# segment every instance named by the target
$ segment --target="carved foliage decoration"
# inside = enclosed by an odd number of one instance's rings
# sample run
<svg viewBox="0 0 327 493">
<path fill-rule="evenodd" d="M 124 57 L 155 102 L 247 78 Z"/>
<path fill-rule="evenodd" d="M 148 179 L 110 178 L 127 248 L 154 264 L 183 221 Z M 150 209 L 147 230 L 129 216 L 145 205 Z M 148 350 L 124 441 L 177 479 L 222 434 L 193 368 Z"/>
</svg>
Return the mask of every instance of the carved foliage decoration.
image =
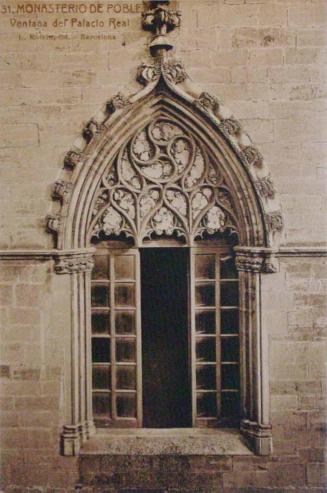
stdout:
<svg viewBox="0 0 327 493">
<path fill-rule="evenodd" d="M 91 271 L 94 265 L 93 255 L 88 254 L 77 254 L 73 255 L 64 255 L 55 257 L 55 269 L 56 273 L 61 274 L 73 274 L 75 273 Z"/>
<path fill-rule="evenodd" d="M 99 133 L 102 129 L 102 125 L 97 122 L 96 120 L 92 119 L 87 123 L 83 131 L 83 135 L 87 143 L 91 141 L 95 134 Z"/>
<path fill-rule="evenodd" d="M 185 81 L 188 77 L 186 72 L 182 61 L 173 59 L 164 60 L 160 59 L 152 63 L 143 63 L 138 69 L 137 79 L 141 84 L 146 85 L 149 83 L 157 81 L 161 75 L 165 78 L 170 82 L 174 84 L 179 84 Z"/>
<path fill-rule="evenodd" d="M 71 169 L 75 168 L 75 166 L 79 165 L 82 159 L 82 155 L 81 151 L 79 151 L 77 152 L 72 150 L 68 152 L 64 160 L 64 166 Z"/>
<path fill-rule="evenodd" d="M 128 98 L 125 97 L 122 93 L 118 93 L 117 95 L 113 97 L 110 101 L 107 102 L 106 108 L 109 114 L 113 113 L 117 110 L 122 109 L 129 106 L 131 104 Z"/>
<path fill-rule="evenodd" d="M 283 228 L 283 219 L 281 211 L 277 210 L 277 211 L 270 212 L 272 213 L 266 215 L 266 221 L 271 232 L 281 232 Z"/>
<path fill-rule="evenodd" d="M 94 200 L 92 217 L 89 234 L 91 238 L 125 235 L 134 238 L 136 245 L 141 245 L 144 240 L 157 237 L 174 235 L 188 244 L 205 234 L 209 235 L 227 230 L 237 232 L 237 221 L 232 198 L 219 169 L 219 163 L 213 162 L 196 139 L 178 123 L 165 117 L 160 117 L 152 122 L 134 136 L 120 151 L 113 164 L 109 166 L 103 177 Z"/>
<path fill-rule="evenodd" d="M 59 233 L 62 226 L 62 218 L 60 214 L 56 214 L 56 215 L 49 214 L 46 218 L 46 226 L 48 231 L 50 232 Z"/>
<path fill-rule="evenodd" d="M 259 151 L 253 146 L 247 146 L 243 151 L 245 157 L 248 164 L 254 166 L 261 167 L 263 163 L 263 157 Z"/>
<path fill-rule="evenodd" d="M 178 11 L 174 11 L 167 8 L 163 5 L 158 5 L 158 7 L 153 10 L 150 10 L 142 14 L 143 20 L 143 28 L 156 34 L 163 34 L 172 30 L 180 26 L 181 20 L 181 13 Z M 159 2 L 163 4 L 165 2 Z"/>
<path fill-rule="evenodd" d="M 222 121 L 220 128 L 222 128 L 229 134 L 233 136 L 236 135 L 236 136 L 240 134 L 242 130 L 241 124 L 234 118 L 230 118 Z"/>
<path fill-rule="evenodd" d="M 262 197 L 272 199 L 275 197 L 275 190 L 273 182 L 270 175 L 267 176 L 260 179 L 255 182 L 255 186 L 258 192 Z"/>
<path fill-rule="evenodd" d="M 200 94 L 200 96 L 194 102 L 195 106 L 206 112 L 211 112 L 216 115 L 219 109 L 220 103 L 218 99 L 210 94 L 206 92 L 204 92 Z"/>
<path fill-rule="evenodd" d="M 55 182 L 53 190 L 53 197 L 62 201 L 62 203 L 66 202 L 67 201 L 72 189 L 72 183 L 62 180 L 58 180 L 60 181 Z"/>
<path fill-rule="evenodd" d="M 247 253 L 239 252 L 236 257 L 236 266 L 238 270 L 238 271 L 253 272 L 259 272 L 261 271 L 264 260 L 262 256 L 258 254 Z"/>
</svg>

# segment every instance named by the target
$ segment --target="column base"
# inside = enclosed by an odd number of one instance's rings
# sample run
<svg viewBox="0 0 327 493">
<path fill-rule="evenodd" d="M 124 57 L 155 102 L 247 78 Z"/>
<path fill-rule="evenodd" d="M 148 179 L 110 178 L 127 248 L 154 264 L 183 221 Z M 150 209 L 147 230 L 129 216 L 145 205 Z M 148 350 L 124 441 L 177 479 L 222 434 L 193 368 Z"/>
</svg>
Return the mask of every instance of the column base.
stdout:
<svg viewBox="0 0 327 493">
<path fill-rule="evenodd" d="M 82 440 L 81 431 L 81 425 L 64 425 L 63 430 L 61 437 L 61 451 L 62 455 L 67 456 L 77 456 L 81 447 Z"/>
<path fill-rule="evenodd" d="M 251 448 L 256 455 L 266 456 L 267 455 L 271 455 L 273 450 L 272 441 L 272 433 L 270 425 L 261 425 L 255 422 L 252 422 L 248 420 L 243 420 L 241 423 L 241 431 L 244 436 L 247 440 Z"/>
<path fill-rule="evenodd" d="M 74 425 L 64 425 L 63 430 L 61 437 L 61 451 L 62 455 L 67 456 L 74 456 L 78 455 L 82 445 L 92 436 L 95 434 L 95 428 L 93 420 L 89 420 L 91 421 L 86 421 L 82 424 Z"/>
</svg>

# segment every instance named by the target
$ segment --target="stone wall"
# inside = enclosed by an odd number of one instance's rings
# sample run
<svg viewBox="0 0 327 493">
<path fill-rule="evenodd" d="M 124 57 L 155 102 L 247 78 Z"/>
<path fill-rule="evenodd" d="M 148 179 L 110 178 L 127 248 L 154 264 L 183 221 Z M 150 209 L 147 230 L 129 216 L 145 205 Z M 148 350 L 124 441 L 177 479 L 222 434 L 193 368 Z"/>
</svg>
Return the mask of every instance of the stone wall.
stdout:
<svg viewBox="0 0 327 493">
<path fill-rule="evenodd" d="M 243 492 L 271 491 L 324 492 L 327 484 L 324 456 L 326 433 L 326 310 L 327 263 L 325 246 L 327 233 L 326 196 L 327 170 L 326 163 L 327 89 L 325 84 L 327 7 L 325 1 L 287 0 L 184 0 L 179 3 L 182 11 L 182 29 L 172 34 L 190 76 L 207 91 L 223 99 L 248 131 L 269 164 L 281 199 L 286 226 L 284 245 L 303 248 L 297 255 L 285 251 L 280 258 L 280 272 L 263 278 L 263 297 L 265 325 L 269 328 L 271 394 L 274 452 L 272 457 L 194 459 L 182 458 L 124 461 L 131 468 L 129 477 L 96 490 L 103 492 L 165 491 L 213 493 L 217 491 Z M 1 14 L 0 96 L 2 120 L 0 146 L 1 184 L 1 218 L 0 247 L 5 250 L 44 250 L 54 247 L 52 237 L 45 232 L 45 216 L 52 209 L 51 188 L 62 167 L 65 154 L 88 121 L 108 99 L 119 91 L 128 94 L 139 89 L 134 76 L 138 65 L 147 58 L 148 34 L 140 30 L 140 13 L 110 13 L 110 18 L 128 22 L 127 26 L 112 23 L 109 30 L 79 28 L 59 29 L 50 26 L 54 19 L 62 20 L 73 15 Z M 80 481 L 78 459 L 59 456 L 59 436 L 65 413 L 65 369 L 70 359 L 68 326 L 70 307 L 66 295 L 69 279 L 53 274 L 53 260 L 31 254 L 27 258 L 20 254 L 1 260 L 0 288 L 1 320 L 0 398 L 1 410 L 2 482 L 5 493 L 65 493 L 73 490 Z M 48 28 L 18 27 L 18 21 L 48 21 Z M 102 32 L 113 39 L 81 39 L 81 34 L 97 35 Z M 122 464 L 116 459 L 116 474 L 122 474 Z M 81 466 L 97 471 L 98 464 Z M 58 38 L 47 39 L 41 35 L 52 34 Z M 91 14 L 81 16 L 85 20 L 94 18 Z M 91 491 L 85 484 L 81 491 Z M 15 17 L 15 27 L 9 22 Z"/>
</svg>

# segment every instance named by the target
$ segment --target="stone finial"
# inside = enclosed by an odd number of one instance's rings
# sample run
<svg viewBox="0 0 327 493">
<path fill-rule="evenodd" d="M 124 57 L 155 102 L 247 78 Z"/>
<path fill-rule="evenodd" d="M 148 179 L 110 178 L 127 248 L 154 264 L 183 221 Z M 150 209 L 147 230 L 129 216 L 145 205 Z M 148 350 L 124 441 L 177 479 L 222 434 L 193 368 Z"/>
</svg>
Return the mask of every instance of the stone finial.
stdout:
<svg viewBox="0 0 327 493">
<path fill-rule="evenodd" d="M 173 44 L 168 40 L 167 33 L 180 26 L 181 20 L 181 12 L 169 9 L 170 0 L 157 0 L 155 1 L 149 1 L 149 8 L 151 9 L 143 13 L 143 20 L 142 24 L 144 30 L 151 31 L 154 35 L 154 36 L 150 44 L 150 51 L 153 56 L 161 55 L 173 48 Z"/>
</svg>

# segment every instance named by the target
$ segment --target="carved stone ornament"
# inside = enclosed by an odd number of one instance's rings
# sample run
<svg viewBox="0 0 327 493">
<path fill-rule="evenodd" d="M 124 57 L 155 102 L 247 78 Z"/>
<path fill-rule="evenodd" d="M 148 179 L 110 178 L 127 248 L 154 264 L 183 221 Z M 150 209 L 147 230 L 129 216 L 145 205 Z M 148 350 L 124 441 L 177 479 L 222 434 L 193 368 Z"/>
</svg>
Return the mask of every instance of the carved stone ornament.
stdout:
<svg viewBox="0 0 327 493">
<path fill-rule="evenodd" d="M 198 99 L 196 99 L 194 103 L 196 107 L 197 107 L 204 111 L 214 113 L 212 114 L 216 115 L 219 109 L 219 100 L 215 97 L 206 92 L 202 92 L 204 93 L 201 93 Z"/>
<path fill-rule="evenodd" d="M 230 135 L 234 136 L 239 135 L 242 129 L 241 125 L 239 121 L 233 118 L 229 118 L 222 121 L 220 125 L 221 128 Z"/>
<path fill-rule="evenodd" d="M 263 268 L 263 272 L 268 273 L 274 273 L 278 272 L 279 268 L 279 264 L 278 259 L 277 259 L 275 254 L 267 254 L 265 258 Z"/>
<path fill-rule="evenodd" d="M 263 157 L 259 151 L 258 150 L 258 149 L 253 146 L 248 146 L 243 149 L 243 154 L 248 164 L 253 166 L 260 167 L 263 165 Z"/>
<path fill-rule="evenodd" d="M 83 136 L 87 142 L 88 143 L 91 141 L 95 134 L 101 132 L 102 128 L 102 124 L 95 121 L 96 120 L 91 119 L 87 124 L 84 129 L 83 132 Z"/>
<path fill-rule="evenodd" d="M 154 35 L 150 45 L 150 52 L 154 57 L 159 56 L 163 56 L 167 51 L 172 49 L 173 45 L 167 36 L 169 32 L 180 26 L 181 22 L 181 13 L 170 9 L 169 6 L 170 1 L 166 0 L 158 0 L 156 1 L 150 2 L 150 10 L 143 13 L 142 16 L 143 20 L 142 24 L 144 30 L 151 31 Z"/>
<path fill-rule="evenodd" d="M 172 231 L 188 244 L 205 235 L 227 230 L 239 234 L 237 212 L 230 192 L 220 173 L 219 162 L 213 162 L 204 151 L 201 144 L 180 124 L 174 121 L 173 117 L 161 116 L 141 131 L 127 144 L 121 144 L 122 150 L 107 168 L 95 195 L 92 194 L 92 209 L 87 226 L 89 238 L 124 234 L 135 239 L 138 245 L 151 235 L 168 234 Z M 263 163 L 262 154 L 252 145 L 246 145 L 251 142 L 243 131 L 241 125 L 216 97 L 206 92 L 199 93 L 189 84 L 182 84 L 187 78 L 183 63 L 168 57 L 166 52 L 170 45 L 166 43 L 167 33 L 180 24 L 180 14 L 169 9 L 169 0 L 159 0 L 150 3 L 150 11 L 143 14 L 144 28 L 154 33 L 153 41 L 157 51 L 152 52 L 154 62 L 143 64 L 138 71 L 138 80 L 144 85 L 153 83 L 151 90 L 155 94 L 160 94 L 170 104 L 170 97 L 177 108 L 181 98 L 192 104 L 213 119 L 217 131 L 221 130 L 237 158 L 245 164 L 261 167 Z M 136 103 L 141 106 L 151 92 L 148 87 L 128 98 L 119 93 L 106 103 L 106 112 L 98 113 L 96 118 L 89 121 L 82 133 L 88 144 L 95 135 L 107 128 L 106 121 L 109 115 L 119 110 L 131 107 Z M 259 201 L 264 210 L 260 216 L 266 220 L 256 241 L 263 242 L 266 231 L 281 231 L 283 222 L 280 213 L 268 213 L 275 207 L 266 202 L 276 197 L 271 176 L 262 178 L 256 177 L 254 184 L 259 195 L 267 200 Z M 90 166 L 87 152 L 79 150 L 80 140 L 65 158 L 65 167 L 73 168 L 85 158 L 85 166 Z M 64 203 L 70 195 L 70 185 L 61 180 L 55 184 L 54 196 Z M 65 220 L 60 228 L 60 218 L 55 217 L 48 220 L 48 229 L 58 232 L 57 245 L 65 236 Z M 156 223 L 159 216 L 153 216 L 160 211 L 167 219 L 171 212 L 175 218 L 170 227 L 160 229 Z M 113 127 L 119 120 L 119 114 L 112 119 Z M 267 240 L 270 247 L 274 235 L 270 235 Z M 254 171 L 249 178 L 253 181 Z M 163 90 L 164 84 L 169 91 Z M 78 176 L 74 183 L 78 184 Z"/>
<path fill-rule="evenodd" d="M 48 215 L 46 218 L 46 226 L 48 231 L 58 233 L 61 227 L 61 225 L 62 219 L 60 214 L 56 214 L 58 215 Z"/>
<path fill-rule="evenodd" d="M 72 151 L 69 151 L 65 157 L 64 162 L 65 167 L 70 168 L 74 168 L 80 163 L 82 159 L 82 155 L 81 152 L 79 152 L 71 150 Z"/>
<path fill-rule="evenodd" d="M 284 223 L 283 225 L 283 219 L 281 211 L 275 211 L 266 215 L 266 220 L 269 228 L 272 233 L 279 232 L 283 230 Z"/>
<path fill-rule="evenodd" d="M 269 199 L 273 199 L 275 196 L 275 190 L 274 185 L 271 178 L 271 175 L 268 175 L 268 176 L 261 178 L 255 182 L 255 187 L 258 193 L 264 198 Z"/>
<path fill-rule="evenodd" d="M 180 26 L 181 22 L 181 13 L 177 11 L 170 10 L 166 4 L 170 2 L 159 1 L 157 2 L 151 2 L 150 7 L 151 5 L 152 9 L 142 14 L 143 18 L 143 22 L 142 23 L 144 30 L 150 31 L 157 35 L 161 34 L 162 35 L 167 33 L 171 31 Z"/>
<path fill-rule="evenodd" d="M 236 256 L 236 267 L 238 271 L 253 272 L 261 272 L 264 262 L 264 258 L 258 254 L 249 252 L 248 253 L 242 252 L 238 252 Z"/>
<path fill-rule="evenodd" d="M 73 183 L 62 180 L 55 182 L 53 190 L 53 197 L 56 198 L 60 199 L 63 203 L 67 201 L 72 189 L 72 184 Z"/>
<path fill-rule="evenodd" d="M 178 84 L 184 82 L 187 78 L 188 77 L 186 72 L 184 66 L 183 62 L 179 60 L 168 60 L 162 64 L 162 71 L 165 77 L 170 81 L 176 84 Z"/>
<path fill-rule="evenodd" d="M 137 79 L 141 84 L 146 85 L 149 83 L 157 81 L 161 75 L 167 79 L 170 82 L 177 84 L 184 82 L 188 77 L 188 76 L 185 70 L 183 62 L 173 59 L 165 61 L 161 59 L 155 63 L 151 64 L 142 64 L 138 70 Z"/>
<path fill-rule="evenodd" d="M 57 274 L 68 274 L 84 272 L 90 271 L 93 269 L 94 263 L 93 256 L 90 254 L 78 254 L 74 255 L 60 256 L 55 257 L 55 270 Z"/>
<path fill-rule="evenodd" d="M 127 107 L 131 104 L 128 98 L 127 98 L 121 93 L 116 94 L 112 99 L 107 102 L 106 107 L 108 113 L 111 114 L 120 109 L 126 108 Z"/>
<path fill-rule="evenodd" d="M 144 85 L 146 85 L 149 83 L 154 82 L 159 79 L 159 78 L 161 74 L 161 64 L 159 63 L 143 63 L 142 65 L 138 67 L 137 77 L 137 81 Z"/>
<path fill-rule="evenodd" d="M 227 230 L 237 232 L 237 216 L 234 210 L 233 201 L 221 175 L 218 165 L 210 160 L 197 140 L 175 121 L 166 117 L 159 117 L 140 131 L 121 149 L 114 163 L 105 174 L 94 201 L 93 218 L 89 237 L 105 237 L 123 234 L 134 238 L 136 244 L 140 245 L 145 239 L 165 235 L 169 236 L 174 235 L 188 243 L 207 234 L 212 234 Z"/>
</svg>

